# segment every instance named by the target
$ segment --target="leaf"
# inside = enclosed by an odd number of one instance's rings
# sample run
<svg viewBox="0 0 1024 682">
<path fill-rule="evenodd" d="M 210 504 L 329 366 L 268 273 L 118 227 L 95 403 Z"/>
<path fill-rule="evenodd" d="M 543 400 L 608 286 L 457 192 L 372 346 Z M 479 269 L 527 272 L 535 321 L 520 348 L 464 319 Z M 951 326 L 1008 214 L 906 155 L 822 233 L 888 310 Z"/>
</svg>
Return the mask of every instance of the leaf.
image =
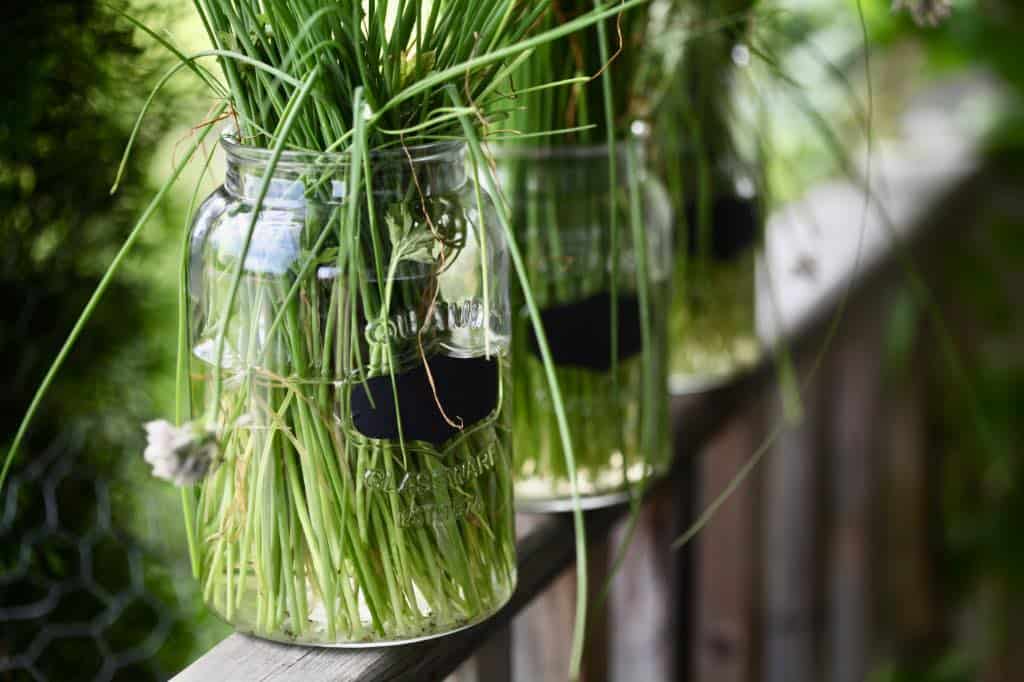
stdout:
<svg viewBox="0 0 1024 682">
<path fill-rule="evenodd" d="M 434 263 L 435 259 L 434 249 L 435 241 L 431 232 L 414 223 L 410 214 L 399 205 L 385 215 L 385 220 L 393 247 L 394 258 L 396 262 L 405 260 L 428 264 Z"/>
</svg>

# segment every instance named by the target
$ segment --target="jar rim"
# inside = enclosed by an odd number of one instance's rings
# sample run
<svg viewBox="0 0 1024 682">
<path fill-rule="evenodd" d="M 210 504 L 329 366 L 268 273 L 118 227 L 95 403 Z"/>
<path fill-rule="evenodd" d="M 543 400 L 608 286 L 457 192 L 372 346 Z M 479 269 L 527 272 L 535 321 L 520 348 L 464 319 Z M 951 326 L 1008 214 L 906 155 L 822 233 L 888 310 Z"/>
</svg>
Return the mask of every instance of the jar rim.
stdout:
<svg viewBox="0 0 1024 682">
<path fill-rule="evenodd" d="M 563 160 L 582 160 L 599 158 L 609 156 L 610 150 L 607 144 L 530 145 L 514 144 L 491 145 L 495 159 L 512 161 L 519 160 L 535 161 L 548 160 L 552 161 Z M 616 149 L 629 146 L 634 147 L 642 143 L 638 140 L 630 138 L 616 141 Z"/>
<path fill-rule="evenodd" d="M 584 160 L 610 156 L 610 149 L 608 143 L 566 144 L 519 143 L 512 138 L 499 144 L 491 144 L 495 160 L 515 161 L 519 160 L 532 161 L 561 161 Z M 650 124 L 639 118 L 631 124 L 627 135 L 615 138 L 615 148 L 631 148 L 643 152 L 650 135 Z"/>
<path fill-rule="evenodd" d="M 402 161 L 408 164 L 417 165 L 447 161 L 452 161 L 466 150 L 466 142 L 462 140 L 443 140 L 403 147 L 373 150 L 369 155 L 371 160 L 386 162 Z M 352 159 L 348 152 L 320 152 L 301 150 L 283 150 L 277 165 L 285 166 L 308 165 L 347 167 Z M 241 143 L 235 130 L 229 130 L 220 135 L 220 144 L 231 160 L 259 163 L 268 163 L 273 156 L 273 149 Z"/>
</svg>

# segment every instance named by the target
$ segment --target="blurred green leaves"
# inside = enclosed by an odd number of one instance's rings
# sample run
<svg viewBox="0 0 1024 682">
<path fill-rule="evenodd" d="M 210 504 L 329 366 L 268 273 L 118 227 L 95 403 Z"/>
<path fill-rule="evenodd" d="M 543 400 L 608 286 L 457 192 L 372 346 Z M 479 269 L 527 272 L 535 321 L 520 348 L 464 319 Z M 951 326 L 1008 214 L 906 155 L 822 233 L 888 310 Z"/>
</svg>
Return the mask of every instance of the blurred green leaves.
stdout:
<svg viewBox="0 0 1024 682">
<path fill-rule="evenodd" d="M 141 468 L 142 421 L 153 413 L 151 381 L 168 370 L 150 328 L 160 322 L 148 291 L 154 273 L 135 268 L 115 283 L 44 405 L 15 473 L 22 472 L 18 489 L 0 491 L 3 502 L 14 499 L 0 525 L 0 564 L 6 577 L 0 588 L 0 650 L 26 656 L 47 626 L 76 624 L 89 634 L 74 641 L 73 656 L 53 646 L 37 658 L 37 672 L 62 681 L 82 678 L 76 659 L 91 660 L 80 648 L 106 646 L 112 653 L 137 647 L 148 631 L 157 633 L 131 665 L 131 679 L 158 679 L 182 667 L 196 651 L 196 634 L 176 625 L 189 595 L 180 600 L 162 562 L 141 559 L 138 538 L 114 534 L 127 530 L 118 522 L 132 517 L 136 481 L 119 479 L 123 463 L 137 456 Z M 108 191 L 134 118 L 157 73 L 167 65 L 142 46 L 135 28 L 98 0 L 48 0 L 42 3 L 6 3 L 0 11 L 0 73 L 6 89 L 0 105 L 0 353 L 6 362 L 4 391 L 0 392 L 0 442 L 5 450 L 39 381 L 151 191 L 146 175 L 151 158 L 141 153 L 129 164 L 125 190 L 113 198 Z M 69 597 L 88 593 L 80 588 L 85 564 L 77 559 L 89 540 L 108 536 L 134 559 L 94 557 L 111 599 Z M 141 149 L 153 149 L 166 136 L 170 117 L 167 109 L 154 112 L 140 132 Z M 50 604 L 32 619 L 19 619 L 17 605 L 49 590 L 69 596 Z M 130 10 L 163 21 L 167 8 L 139 1 Z M 67 494 L 67 472 L 85 484 L 83 494 Z M 63 524 L 55 529 L 41 514 L 49 501 Z M 118 606 L 122 596 L 137 593 L 146 607 Z M 98 504 L 113 506 L 100 514 Z"/>
</svg>

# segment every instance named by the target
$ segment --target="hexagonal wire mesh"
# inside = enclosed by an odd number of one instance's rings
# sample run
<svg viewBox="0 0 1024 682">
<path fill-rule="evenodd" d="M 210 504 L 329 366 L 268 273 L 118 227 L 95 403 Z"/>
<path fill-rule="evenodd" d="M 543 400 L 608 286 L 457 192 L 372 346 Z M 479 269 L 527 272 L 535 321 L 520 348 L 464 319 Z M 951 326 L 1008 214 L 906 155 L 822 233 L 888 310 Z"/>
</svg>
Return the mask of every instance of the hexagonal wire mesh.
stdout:
<svg viewBox="0 0 1024 682">
<path fill-rule="evenodd" d="M 25 457 L 25 464 L 11 476 L 3 495 L 0 516 L 0 680 L 40 680 L 48 682 L 70 682 L 76 680 L 157 680 L 169 677 L 156 658 L 159 651 L 171 643 L 176 619 L 181 610 L 175 595 L 155 591 L 147 574 L 146 551 L 132 538 L 116 529 L 112 521 L 109 484 L 90 468 L 82 455 L 85 433 L 64 433 L 36 457 Z"/>
</svg>

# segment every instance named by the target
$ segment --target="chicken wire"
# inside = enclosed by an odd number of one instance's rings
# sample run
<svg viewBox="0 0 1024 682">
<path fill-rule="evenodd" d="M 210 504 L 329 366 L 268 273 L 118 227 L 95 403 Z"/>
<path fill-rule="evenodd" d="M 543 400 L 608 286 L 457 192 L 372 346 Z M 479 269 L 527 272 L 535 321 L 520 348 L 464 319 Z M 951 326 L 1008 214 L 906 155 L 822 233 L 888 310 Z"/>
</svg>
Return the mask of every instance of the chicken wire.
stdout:
<svg viewBox="0 0 1024 682">
<path fill-rule="evenodd" d="M 23 459 L 24 465 L 11 476 L 0 498 L 0 680 L 37 680 L 47 682 L 163 680 L 169 677 L 157 660 L 157 653 L 171 640 L 179 608 L 176 594 L 158 596 L 151 587 L 145 549 L 113 524 L 110 487 L 83 459 L 83 435 L 63 435 L 42 452 Z"/>
</svg>

